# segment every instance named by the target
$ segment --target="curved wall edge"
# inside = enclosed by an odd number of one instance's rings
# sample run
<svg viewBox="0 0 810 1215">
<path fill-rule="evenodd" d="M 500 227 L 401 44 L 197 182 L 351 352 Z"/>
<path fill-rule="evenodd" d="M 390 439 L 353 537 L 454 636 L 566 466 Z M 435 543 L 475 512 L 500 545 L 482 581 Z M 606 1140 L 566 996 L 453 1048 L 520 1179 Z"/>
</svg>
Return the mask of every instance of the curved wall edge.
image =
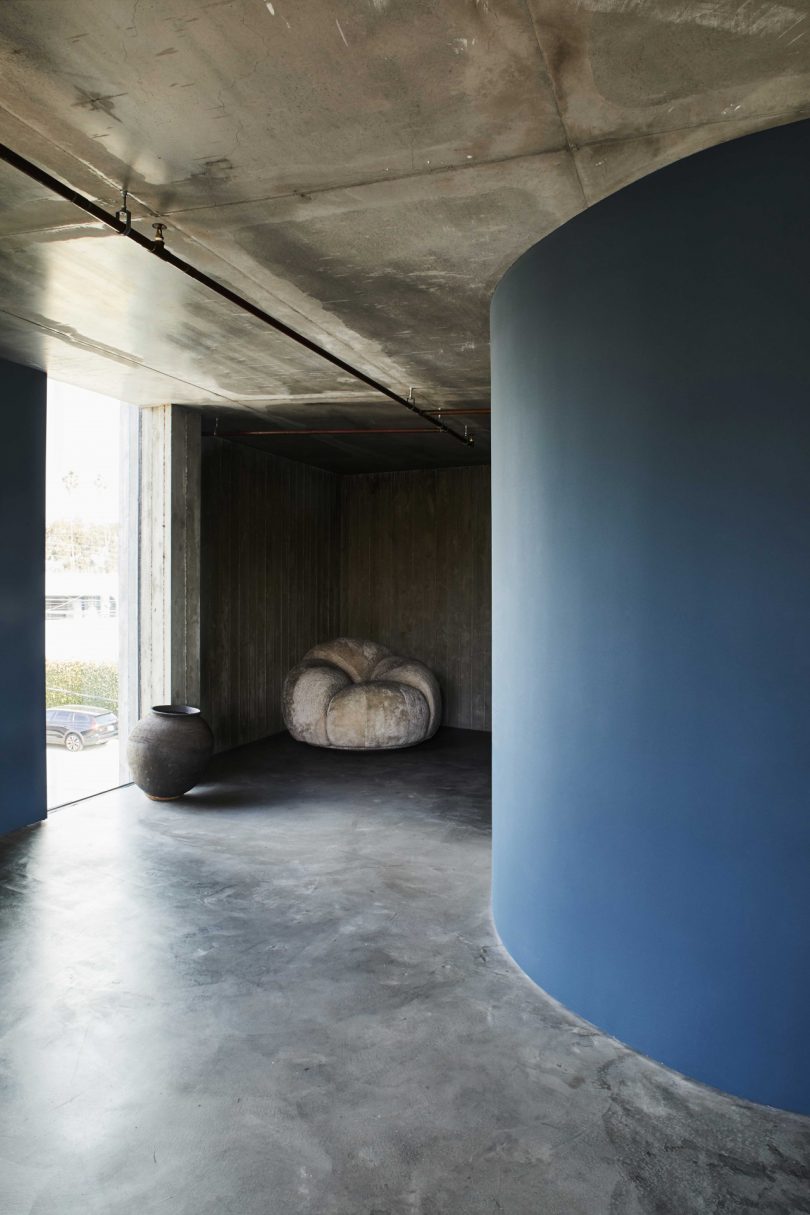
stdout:
<svg viewBox="0 0 810 1215">
<path fill-rule="evenodd" d="M 715 147 L 642 179 L 572 220 L 523 255 L 500 281 L 492 305 L 493 415 L 493 912 L 498 932 L 519 966 L 555 999 L 627 1044 L 697 1080 L 756 1101 L 810 1114 L 810 1055 L 806 1050 L 810 944 L 810 349 L 805 322 L 810 275 L 810 123 L 804 121 Z"/>
</svg>

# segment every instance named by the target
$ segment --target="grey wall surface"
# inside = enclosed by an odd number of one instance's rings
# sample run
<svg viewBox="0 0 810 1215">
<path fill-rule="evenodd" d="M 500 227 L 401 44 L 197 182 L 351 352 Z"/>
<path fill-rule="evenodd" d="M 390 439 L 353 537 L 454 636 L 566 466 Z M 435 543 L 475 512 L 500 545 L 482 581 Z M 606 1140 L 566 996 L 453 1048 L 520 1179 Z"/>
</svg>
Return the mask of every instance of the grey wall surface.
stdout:
<svg viewBox="0 0 810 1215">
<path fill-rule="evenodd" d="M 341 481 L 341 633 L 376 639 L 398 652 L 423 660 L 437 674 L 445 701 L 444 724 L 478 730 L 490 730 L 491 600 L 490 547 L 490 468 L 484 467 L 348 476 Z"/>
<path fill-rule="evenodd" d="M 341 477 L 236 444 L 204 439 L 202 466 L 201 614 L 201 705 L 215 733 L 218 749 L 226 749 L 283 729 L 279 705 L 284 676 L 313 644 L 341 634 L 368 637 L 427 663 L 439 677 L 445 703 L 444 722 L 450 726 L 490 730 L 490 492 L 488 467 Z"/>
<path fill-rule="evenodd" d="M 46 374 L 0 360 L 0 415 L 3 421 L 4 442 L 0 445 L 0 511 L 5 524 L 0 542 L 0 803 L 0 835 L 46 817 L 46 773 L 44 727 L 44 621 Z"/>
<path fill-rule="evenodd" d="M 280 708 L 282 683 L 287 672 L 313 644 L 338 632 L 338 478 L 333 474 L 271 456 L 245 446 L 204 439 L 202 462 L 201 584 L 201 706 L 214 731 L 218 749 L 226 749 L 283 729 Z"/>
</svg>

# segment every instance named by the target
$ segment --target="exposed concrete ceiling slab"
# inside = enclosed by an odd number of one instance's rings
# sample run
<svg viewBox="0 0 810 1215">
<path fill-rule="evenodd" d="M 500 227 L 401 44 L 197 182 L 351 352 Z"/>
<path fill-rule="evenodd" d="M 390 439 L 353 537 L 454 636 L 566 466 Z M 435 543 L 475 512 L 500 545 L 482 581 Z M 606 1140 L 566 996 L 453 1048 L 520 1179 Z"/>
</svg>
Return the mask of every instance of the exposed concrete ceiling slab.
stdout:
<svg viewBox="0 0 810 1215">
<path fill-rule="evenodd" d="M 810 112 L 810 4 L 805 0 L 776 4 L 766 0 L 547 0 L 528 0 L 556 91 L 561 119 L 573 147 L 704 126 L 707 145 L 723 138 L 722 131 L 712 130 L 728 122 L 788 119 Z"/>
<path fill-rule="evenodd" d="M 782 124 L 788 120 L 763 118 L 757 121 L 749 119 L 725 122 L 711 129 L 704 126 L 641 135 L 636 138 L 589 144 L 577 150 L 575 156 L 578 176 L 589 206 L 651 172 L 704 149 L 756 131 Z"/>
<path fill-rule="evenodd" d="M 49 333 L 61 332 L 67 340 L 116 361 L 153 370 L 185 385 L 190 400 L 231 400 L 282 391 L 289 382 L 305 378 L 314 390 L 325 391 L 341 382 L 341 374 L 306 351 L 269 330 L 128 241 L 97 225 L 83 229 L 51 227 L 39 232 L 6 233 L 0 240 L 0 309 Z M 4 166 L 0 182 L 14 171 Z"/>
<path fill-rule="evenodd" d="M 489 400 L 488 303 L 501 273 L 521 252 L 591 203 L 661 165 L 728 138 L 810 114 L 810 0 L 775 5 L 753 0 L 398 0 L 245 0 L 5 0 L 0 7 L 0 140 L 113 211 L 125 186 L 139 230 L 165 219 L 171 250 L 354 365 L 428 408 L 485 406 Z M 244 429 L 258 420 L 275 429 L 412 425 L 411 415 L 192 283 L 5 166 L 0 173 L 0 351 L 64 379 L 144 405 L 170 400 L 195 405 Z M 469 415 L 479 441 L 474 453 L 444 437 L 271 439 L 272 450 L 339 468 L 404 467 L 488 457 L 486 415 Z"/>
<path fill-rule="evenodd" d="M 313 405 L 294 402 L 279 403 L 270 411 L 232 407 L 225 409 L 211 405 L 201 406 L 204 433 L 270 451 L 275 455 L 304 462 L 343 473 L 354 473 L 489 463 L 489 418 L 473 411 L 443 414 L 443 419 L 461 435 L 467 425 L 475 431 L 475 447 L 468 447 L 404 410 L 391 410 L 389 403 L 368 401 L 361 407 L 332 402 Z"/>
<path fill-rule="evenodd" d="M 4 88 L 8 109 L 117 183 L 126 181 L 136 195 L 158 210 L 332 187 L 387 176 L 402 176 L 476 160 L 496 160 L 564 148 L 567 141 L 524 0 L 499 0 L 497 8 L 467 0 L 438 4 L 431 0 L 336 0 L 325 5 L 322 0 L 226 0 L 194 6 L 186 0 L 72 0 L 5 0 L 2 16 Z"/>
<path fill-rule="evenodd" d="M 220 207 L 172 215 L 171 220 L 181 234 L 228 261 L 230 278 L 252 294 L 258 280 L 272 289 L 276 308 L 288 309 L 299 325 L 314 322 L 343 352 L 396 383 L 414 387 L 422 399 L 439 405 L 489 397 L 489 300 L 502 273 L 526 247 L 582 209 L 582 191 L 568 155 L 556 153 L 409 178 L 229 207 L 224 229 Z M 364 338 L 358 352 L 357 333 Z"/>
</svg>

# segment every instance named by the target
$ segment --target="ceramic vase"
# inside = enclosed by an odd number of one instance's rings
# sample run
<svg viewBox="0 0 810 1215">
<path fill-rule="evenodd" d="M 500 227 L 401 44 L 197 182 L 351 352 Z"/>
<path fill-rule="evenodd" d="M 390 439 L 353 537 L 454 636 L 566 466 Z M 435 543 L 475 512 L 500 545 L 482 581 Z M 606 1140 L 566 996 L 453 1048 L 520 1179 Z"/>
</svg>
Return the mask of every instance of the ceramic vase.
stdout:
<svg viewBox="0 0 810 1215">
<path fill-rule="evenodd" d="M 136 724 L 129 737 L 127 755 L 134 782 L 151 800 L 162 801 L 175 800 L 193 788 L 202 778 L 213 751 L 213 734 L 198 708 L 185 705 L 158 705 Z"/>
</svg>

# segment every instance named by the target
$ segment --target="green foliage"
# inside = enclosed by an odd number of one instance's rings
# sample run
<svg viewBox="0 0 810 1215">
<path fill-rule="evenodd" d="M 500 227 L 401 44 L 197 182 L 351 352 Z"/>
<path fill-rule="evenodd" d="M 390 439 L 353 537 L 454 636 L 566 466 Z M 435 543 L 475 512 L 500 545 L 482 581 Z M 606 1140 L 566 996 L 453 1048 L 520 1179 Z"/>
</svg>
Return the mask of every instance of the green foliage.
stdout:
<svg viewBox="0 0 810 1215">
<path fill-rule="evenodd" d="M 117 714 L 118 708 L 118 669 L 116 663 L 95 663 L 70 660 L 66 661 L 50 661 L 46 662 L 46 707 L 53 708 L 68 703 L 78 703 L 101 707 Z"/>
</svg>

